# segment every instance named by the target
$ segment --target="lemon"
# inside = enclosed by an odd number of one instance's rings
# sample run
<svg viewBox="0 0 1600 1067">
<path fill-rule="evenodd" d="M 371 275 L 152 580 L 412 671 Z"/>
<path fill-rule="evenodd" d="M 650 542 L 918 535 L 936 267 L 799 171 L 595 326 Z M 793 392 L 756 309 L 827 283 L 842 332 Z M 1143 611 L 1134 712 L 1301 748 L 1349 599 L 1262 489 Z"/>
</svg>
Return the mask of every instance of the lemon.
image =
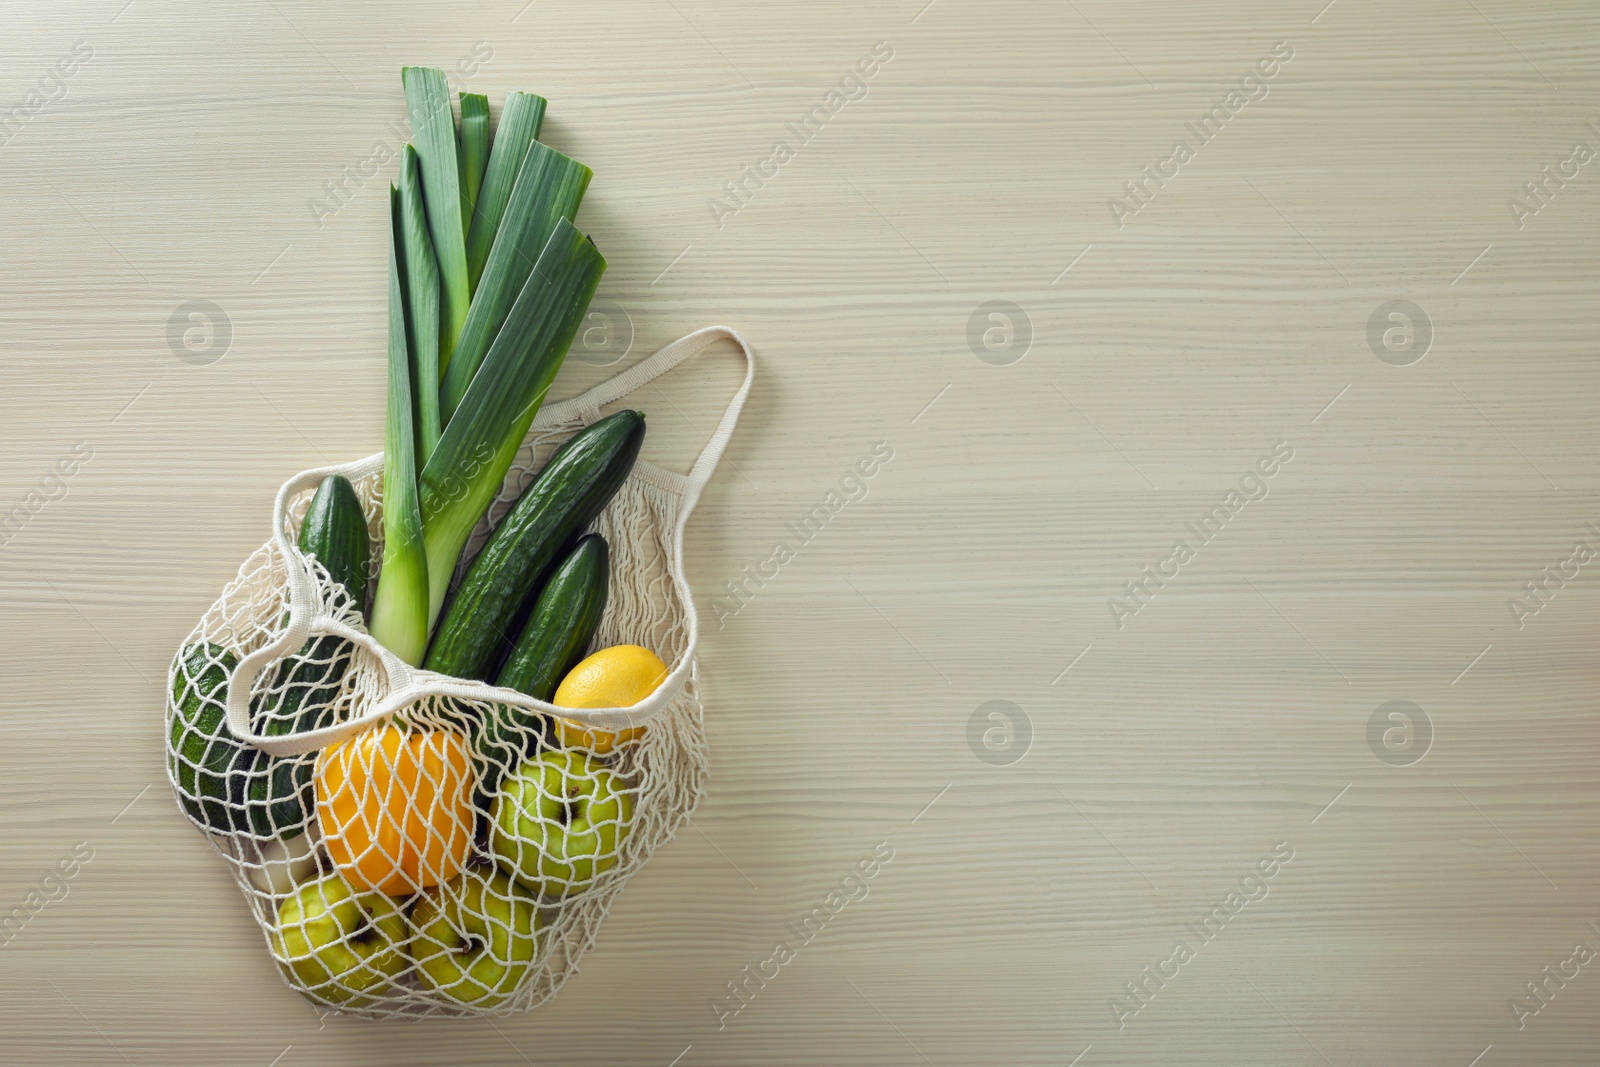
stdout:
<svg viewBox="0 0 1600 1067">
<path fill-rule="evenodd" d="M 669 673 L 668 667 L 652 651 L 636 645 L 617 645 L 595 652 L 572 669 L 561 682 L 551 702 L 558 707 L 579 708 L 628 708 L 644 700 L 660 686 Z M 586 748 L 598 755 L 609 754 L 620 744 L 643 735 L 645 728 L 641 726 L 613 732 L 591 728 L 575 721 L 559 718 L 555 722 L 563 746 Z"/>
</svg>

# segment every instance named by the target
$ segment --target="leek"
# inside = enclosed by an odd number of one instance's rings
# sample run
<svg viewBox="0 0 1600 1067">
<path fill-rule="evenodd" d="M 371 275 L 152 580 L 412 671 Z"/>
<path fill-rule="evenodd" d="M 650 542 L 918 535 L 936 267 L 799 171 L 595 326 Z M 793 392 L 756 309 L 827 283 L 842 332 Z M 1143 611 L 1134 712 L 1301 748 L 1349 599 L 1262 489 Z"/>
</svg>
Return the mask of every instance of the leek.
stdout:
<svg viewBox="0 0 1600 1067">
<path fill-rule="evenodd" d="M 466 244 L 469 285 L 472 292 L 476 291 L 504 212 L 528 149 L 539 132 L 546 106 L 545 98 L 529 93 L 513 92 L 508 94 L 494 138 L 482 184 L 476 199 Z"/>
<path fill-rule="evenodd" d="M 425 630 L 431 628 L 440 611 L 461 552 L 471 532 L 496 495 L 559 368 L 594 295 L 607 263 L 592 243 L 564 217 L 557 220 L 555 228 L 420 477 L 421 513 L 427 568 L 428 609 Z"/>
<path fill-rule="evenodd" d="M 593 173 L 589 168 L 535 140 L 526 153 L 482 275 L 440 389 L 439 403 L 443 421 L 450 421 L 525 284 L 537 258 L 561 219 L 573 220 Z"/>
<path fill-rule="evenodd" d="M 422 177 L 427 219 L 444 292 L 440 336 L 440 364 L 447 367 L 467 313 L 470 297 L 466 266 L 464 213 L 455 126 L 444 73 L 432 68 L 406 67 L 402 69 L 402 80 Z"/>
<path fill-rule="evenodd" d="M 464 235 L 469 231 L 475 205 L 478 197 L 490 150 L 490 112 L 488 98 L 480 94 L 460 93 L 460 161 Z M 469 270 L 469 289 L 476 283 Z"/>
<path fill-rule="evenodd" d="M 406 328 L 406 311 L 400 272 L 402 212 L 399 190 L 391 185 L 391 218 L 390 223 L 388 388 L 385 445 L 383 505 L 384 553 L 370 620 L 370 634 L 407 664 L 419 665 L 425 652 L 431 620 L 428 590 L 429 575 L 426 562 L 413 436 L 412 371 Z"/>
<path fill-rule="evenodd" d="M 438 400 L 439 362 L 440 275 L 428 234 L 416 152 L 410 143 L 403 148 L 399 178 L 400 236 L 407 301 L 415 412 L 417 470 L 422 469 L 440 438 L 441 424 Z"/>
</svg>

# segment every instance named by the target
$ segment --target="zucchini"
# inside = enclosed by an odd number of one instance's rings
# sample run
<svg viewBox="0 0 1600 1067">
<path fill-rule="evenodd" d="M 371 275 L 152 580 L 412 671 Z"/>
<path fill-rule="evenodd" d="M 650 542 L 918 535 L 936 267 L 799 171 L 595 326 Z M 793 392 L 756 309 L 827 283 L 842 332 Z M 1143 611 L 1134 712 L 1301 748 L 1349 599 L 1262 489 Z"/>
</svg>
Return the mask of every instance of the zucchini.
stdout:
<svg viewBox="0 0 1600 1067">
<path fill-rule="evenodd" d="M 609 555 L 607 543 L 600 535 L 591 533 L 580 539 L 545 584 L 523 630 L 495 683 L 521 692 L 541 701 L 550 701 L 564 676 L 582 659 L 599 624 L 608 595 Z"/>
<path fill-rule="evenodd" d="M 474 560 L 445 613 L 423 665 L 428 670 L 468 679 L 488 681 L 493 675 L 518 615 L 563 548 L 602 511 L 630 473 L 642 445 L 645 429 L 644 415 L 625 409 L 600 420 L 574 435 L 557 450 L 533 483 L 515 503 Z"/>
<path fill-rule="evenodd" d="M 313 778 L 314 756 L 276 758 L 248 745 L 240 745 L 232 768 L 229 796 L 233 803 L 232 814 L 233 829 L 263 837 L 291 838 L 303 832 L 315 808 Z"/>
<path fill-rule="evenodd" d="M 262 836 L 291 837 L 302 831 L 314 806 L 311 757 L 276 758 L 235 739 L 227 727 L 225 703 L 229 681 L 238 659 L 231 652 L 213 643 L 200 643 L 181 650 L 182 667 L 172 690 L 175 712 L 169 735 L 168 758 L 182 808 L 205 829 L 214 833 L 249 832 Z M 290 717 L 277 717 L 269 721 L 264 732 L 283 735 L 296 725 Z"/>
</svg>

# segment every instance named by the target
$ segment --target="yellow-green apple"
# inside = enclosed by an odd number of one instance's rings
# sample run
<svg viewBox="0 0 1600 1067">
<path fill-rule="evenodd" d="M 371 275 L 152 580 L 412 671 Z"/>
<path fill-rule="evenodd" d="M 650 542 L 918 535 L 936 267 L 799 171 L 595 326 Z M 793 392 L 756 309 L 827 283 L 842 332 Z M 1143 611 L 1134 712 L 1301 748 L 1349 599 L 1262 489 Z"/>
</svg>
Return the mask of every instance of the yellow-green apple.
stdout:
<svg viewBox="0 0 1600 1067">
<path fill-rule="evenodd" d="M 493 804 L 490 848 L 501 868 L 531 890 L 548 898 L 559 898 L 581 890 L 618 863 L 620 846 L 632 826 L 633 798 L 622 779 L 608 765 L 578 750 L 548 751 L 522 765 L 503 782 Z"/>
<path fill-rule="evenodd" d="M 424 892 L 411 914 L 415 933 L 409 948 L 422 983 L 453 1001 L 481 1008 L 492 1007 L 510 998 L 526 978 L 538 953 L 541 920 L 536 898 L 499 871 L 470 868 L 456 878 Z"/>
<path fill-rule="evenodd" d="M 282 902 L 269 943 L 278 964 L 305 988 L 330 1003 L 353 1006 L 368 1003 L 409 965 L 403 949 L 409 933 L 406 920 L 393 899 L 378 893 L 358 894 L 341 876 L 333 874 L 305 885 Z"/>
</svg>

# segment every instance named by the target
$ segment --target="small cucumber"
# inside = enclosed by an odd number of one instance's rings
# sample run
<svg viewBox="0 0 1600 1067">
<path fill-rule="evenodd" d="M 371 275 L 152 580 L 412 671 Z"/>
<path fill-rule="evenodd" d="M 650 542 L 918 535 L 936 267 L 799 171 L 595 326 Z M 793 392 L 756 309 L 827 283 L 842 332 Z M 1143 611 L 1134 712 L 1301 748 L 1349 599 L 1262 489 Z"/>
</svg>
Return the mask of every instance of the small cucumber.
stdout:
<svg viewBox="0 0 1600 1067">
<path fill-rule="evenodd" d="M 603 613 L 608 593 L 609 557 L 608 545 L 600 535 L 591 533 L 580 539 L 546 583 L 515 646 L 495 682 L 500 686 L 515 689 L 539 700 L 548 702 L 567 673 L 583 658 Z"/>
<path fill-rule="evenodd" d="M 478 554 L 441 619 L 424 667 L 429 670 L 472 680 L 490 680 L 514 630 L 515 621 L 564 547 L 602 511 L 630 473 L 646 433 L 643 414 L 625 409 L 600 420 L 574 435 L 557 450 L 534 482 L 516 502 Z"/>
<path fill-rule="evenodd" d="M 582 659 L 602 617 L 608 593 L 609 550 L 603 537 L 592 533 L 582 537 L 547 581 L 511 654 L 495 681 L 498 686 L 515 689 L 539 700 L 549 701 L 567 672 Z M 480 758 L 479 775 L 482 794 L 492 797 L 504 775 L 514 772 L 525 757 L 532 755 L 546 729 L 539 716 L 502 704 L 476 729 L 475 746 Z"/>
<path fill-rule="evenodd" d="M 314 805 L 311 759 L 298 757 L 276 758 L 249 746 L 241 746 L 232 766 L 230 797 L 234 800 L 234 828 L 261 836 L 289 836 L 302 830 Z M 315 637 L 277 666 L 273 689 L 256 713 L 265 720 L 258 728 L 263 733 L 275 736 L 315 729 L 332 723 L 331 704 L 338 694 L 352 657 L 347 641 L 333 634 Z M 315 557 L 347 592 L 357 613 L 365 615 L 370 574 L 370 542 L 366 516 L 351 482 L 339 475 L 329 475 L 321 482 L 309 506 L 297 542 L 302 553 Z"/>
<path fill-rule="evenodd" d="M 228 682 L 238 658 L 220 646 L 208 642 L 185 647 L 179 653 L 179 669 L 173 685 L 172 701 L 175 710 L 168 738 L 168 758 L 182 807 L 192 818 L 211 831 L 226 832 L 232 829 L 229 776 L 240 747 L 227 731 L 225 703 Z"/>
<path fill-rule="evenodd" d="M 352 484 L 342 476 L 330 475 L 321 482 L 303 520 L 298 543 L 302 553 L 317 558 L 335 581 L 344 587 L 358 613 L 365 614 L 370 565 L 370 543 L 366 517 Z M 268 717 L 263 733 L 275 734 L 304 731 L 326 725 L 326 705 L 335 698 L 349 664 L 350 650 L 342 638 L 325 634 L 308 641 L 299 651 L 278 664 L 269 697 L 256 711 Z"/>
<path fill-rule="evenodd" d="M 308 508 L 299 536 L 299 547 L 302 552 L 316 557 L 334 580 L 345 587 L 358 613 L 366 614 L 371 552 L 367 519 L 359 499 L 351 483 L 341 475 L 329 475 L 320 484 Z"/>
</svg>

